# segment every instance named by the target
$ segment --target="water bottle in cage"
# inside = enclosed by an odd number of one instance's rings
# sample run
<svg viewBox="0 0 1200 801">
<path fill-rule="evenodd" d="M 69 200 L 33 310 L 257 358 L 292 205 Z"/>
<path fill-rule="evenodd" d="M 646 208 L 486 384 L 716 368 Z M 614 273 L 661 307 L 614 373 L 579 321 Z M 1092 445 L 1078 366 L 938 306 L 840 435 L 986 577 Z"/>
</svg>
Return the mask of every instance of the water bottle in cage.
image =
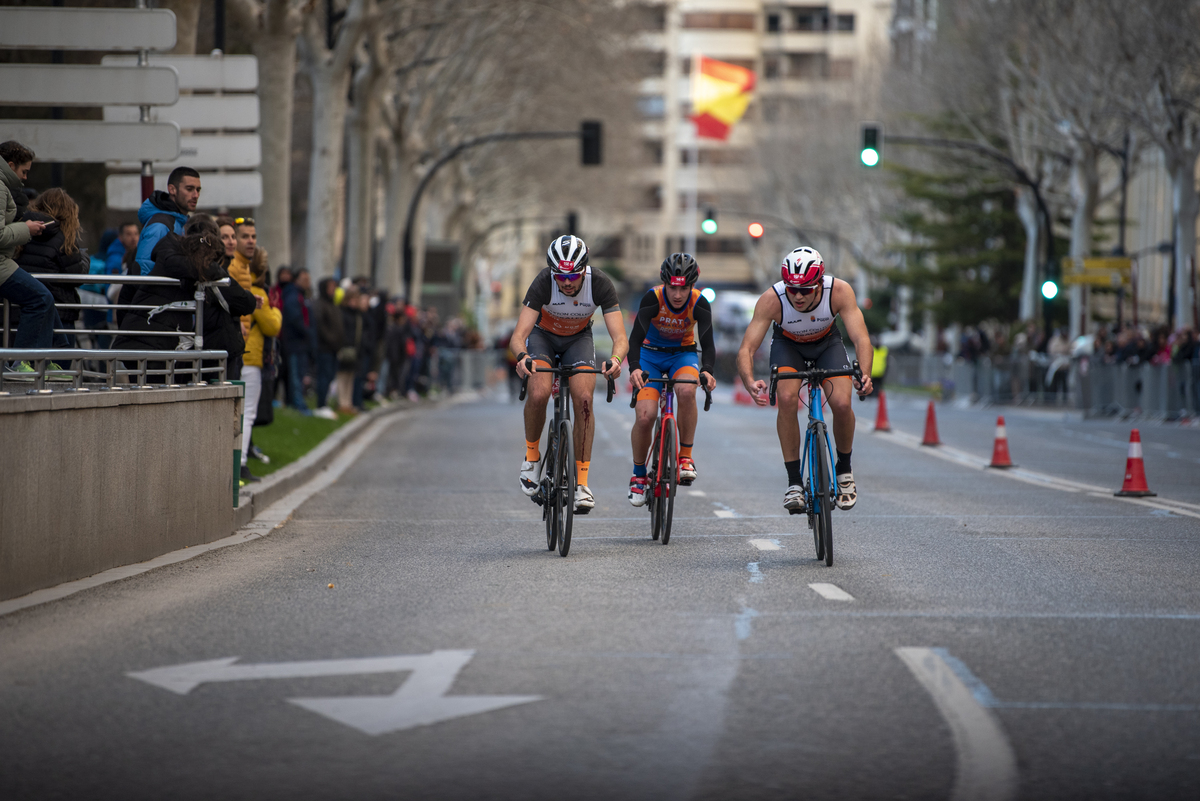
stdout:
<svg viewBox="0 0 1200 801">
<path fill-rule="evenodd" d="M 560 376 L 555 375 L 553 380 L 552 387 L 552 397 L 557 399 L 560 391 Z"/>
</svg>

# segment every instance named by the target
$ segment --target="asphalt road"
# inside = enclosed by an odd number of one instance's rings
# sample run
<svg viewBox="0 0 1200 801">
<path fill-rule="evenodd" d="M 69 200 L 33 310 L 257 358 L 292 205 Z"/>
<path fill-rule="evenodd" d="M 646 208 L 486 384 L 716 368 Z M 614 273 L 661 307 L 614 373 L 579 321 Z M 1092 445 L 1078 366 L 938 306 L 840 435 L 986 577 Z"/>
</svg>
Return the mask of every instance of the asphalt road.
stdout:
<svg viewBox="0 0 1200 801">
<path fill-rule="evenodd" d="M 312 497 L 273 535 L 0 618 L 0 798 L 241 799 L 864 799 L 887 798 L 1167 799 L 1200 797 L 1200 520 L 1164 509 L 1042 486 L 962 466 L 861 428 L 853 453 L 860 498 L 857 509 L 834 513 L 836 565 L 817 563 L 803 518 L 781 514 L 785 481 L 771 411 L 720 403 L 702 417 L 696 452 L 701 480 L 678 501 L 671 545 L 650 542 L 648 515 L 627 505 L 629 408 L 619 401 L 600 408 L 591 482 L 598 509 L 578 521 L 569 558 L 547 552 L 539 510 L 519 492 L 520 407 L 491 401 L 438 406 L 398 419 L 334 485 Z M 1014 459 L 1037 471 L 1072 465 L 1074 479 L 1117 487 L 1124 466 L 1118 426 L 1008 415 Z M 1151 487 L 1166 496 L 1195 501 L 1200 444 L 1194 430 L 1142 427 L 1143 438 L 1169 446 L 1176 458 L 1146 446 Z M 948 409 L 939 421 L 946 444 L 988 456 L 993 412 Z M 923 409 L 894 403 L 893 424 L 919 435 Z M 198 661 L 206 666 L 147 673 Z"/>
</svg>

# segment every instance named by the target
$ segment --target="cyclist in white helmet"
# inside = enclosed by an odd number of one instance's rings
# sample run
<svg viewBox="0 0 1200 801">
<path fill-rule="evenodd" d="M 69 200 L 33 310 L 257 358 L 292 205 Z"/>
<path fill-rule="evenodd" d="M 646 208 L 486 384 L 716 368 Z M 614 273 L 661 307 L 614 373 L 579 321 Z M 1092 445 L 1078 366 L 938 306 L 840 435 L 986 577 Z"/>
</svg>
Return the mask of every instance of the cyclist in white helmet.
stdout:
<svg viewBox="0 0 1200 801">
<path fill-rule="evenodd" d="M 857 492 L 850 464 L 856 416 L 851 407 L 852 385 L 862 394 L 870 394 L 873 350 L 864 320 L 851 285 L 826 273 L 823 258 L 814 248 L 799 247 L 786 256 L 781 266 L 781 280 L 760 296 L 738 352 L 737 366 L 742 383 L 760 407 L 768 404 L 767 382 L 753 378 L 753 358 L 770 328 L 774 330 L 769 363 L 781 372 L 803 371 L 807 360 L 819 368 L 833 370 L 850 369 L 850 361 L 834 319 L 840 316 L 854 347 L 863 376 L 861 384 L 845 376 L 826 379 L 823 385 L 833 417 L 833 429 L 837 460 L 835 471 L 838 486 L 837 507 L 848 510 L 856 504 Z M 789 482 L 783 505 L 791 511 L 804 511 L 800 469 L 801 430 L 797 413 L 801 381 L 781 381 L 777 391 L 777 429 Z"/>
<path fill-rule="evenodd" d="M 591 328 L 593 315 L 600 310 L 613 342 L 611 364 L 605 374 L 614 378 L 620 375 L 622 361 L 628 352 L 628 341 L 615 286 L 606 274 L 589 266 L 589 252 L 583 240 L 574 236 L 562 236 L 553 241 L 547 250 L 547 266 L 535 277 L 528 290 L 509 346 L 518 358 L 516 369 L 521 378 L 531 375 L 524 412 L 526 450 L 520 473 L 521 490 L 531 498 L 537 491 L 537 468 L 540 457 L 539 445 L 553 384 L 551 373 L 537 374 L 537 367 L 553 367 L 556 355 L 564 367 L 597 367 Z M 588 486 L 590 455 L 595 426 L 593 401 L 596 379 L 595 373 L 574 375 L 569 380 L 573 409 L 577 479 L 575 513 L 586 514 L 595 506 L 594 496 Z M 527 371 L 525 361 L 527 357 L 534 361 L 534 373 Z"/>
</svg>

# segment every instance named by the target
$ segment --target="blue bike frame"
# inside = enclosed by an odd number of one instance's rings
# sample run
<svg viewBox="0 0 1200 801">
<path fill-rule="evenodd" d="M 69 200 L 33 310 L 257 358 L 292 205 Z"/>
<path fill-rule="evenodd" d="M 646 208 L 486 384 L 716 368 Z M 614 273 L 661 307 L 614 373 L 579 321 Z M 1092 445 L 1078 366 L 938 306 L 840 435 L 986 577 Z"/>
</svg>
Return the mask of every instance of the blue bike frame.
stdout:
<svg viewBox="0 0 1200 801">
<path fill-rule="evenodd" d="M 806 428 L 804 447 L 802 454 L 801 474 L 808 470 L 809 488 L 816 488 L 816 480 L 817 450 L 820 445 L 813 436 L 812 422 L 816 421 L 825 422 L 823 415 L 823 394 L 820 386 L 809 383 L 809 424 Z M 827 427 L 825 433 L 825 444 L 829 452 L 831 475 L 829 476 L 831 497 L 836 497 L 836 479 L 832 474 L 836 460 Z M 809 490 L 816 508 L 809 510 L 813 512 L 820 512 L 819 502 L 823 495 L 811 490 Z"/>
</svg>

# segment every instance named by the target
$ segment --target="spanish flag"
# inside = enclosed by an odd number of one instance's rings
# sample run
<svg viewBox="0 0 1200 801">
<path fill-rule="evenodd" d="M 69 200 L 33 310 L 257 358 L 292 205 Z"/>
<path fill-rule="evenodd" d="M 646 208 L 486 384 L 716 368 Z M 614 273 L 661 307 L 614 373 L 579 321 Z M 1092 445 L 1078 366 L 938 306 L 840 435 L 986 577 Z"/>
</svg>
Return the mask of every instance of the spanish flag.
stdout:
<svg viewBox="0 0 1200 801">
<path fill-rule="evenodd" d="M 743 116 L 750 100 L 755 84 L 755 73 L 749 69 L 698 55 L 692 74 L 692 119 L 695 123 L 698 137 L 726 140 L 734 123 Z"/>
</svg>

